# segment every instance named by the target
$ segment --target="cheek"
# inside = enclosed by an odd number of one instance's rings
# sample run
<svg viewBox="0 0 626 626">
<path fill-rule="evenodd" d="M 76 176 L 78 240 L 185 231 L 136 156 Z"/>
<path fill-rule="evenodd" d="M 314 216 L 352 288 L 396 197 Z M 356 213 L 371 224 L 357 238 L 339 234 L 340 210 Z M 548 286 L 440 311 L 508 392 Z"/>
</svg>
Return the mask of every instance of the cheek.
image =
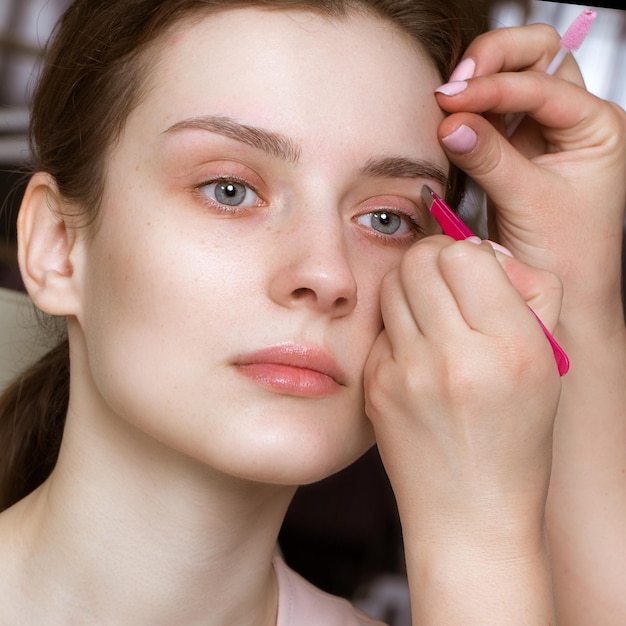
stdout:
<svg viewBox="0 0 626 626">
<path fill-rule="evenodd" d="M 122 362 L 142 359 L 147 363 L 165 360 L 168 340 L 173 335 L 172 330 L 182 328 L 193 315 L 193 281 L 178 275 L 179 266 L 178 259 L 168 240 L 146 226 L 143 233 L 134 232 L 129 228 L 113 229 L 104 225 L 92 242 L 87 254 L 83 290 L 84 295 L 82 313 L 79 322 L 85 334 L 92 366 L 103 373 L 118 370 Z"/>
<path fill-rule="evenodd" d="M 125 221 L 109 220 L 96 235 L 89 250 L 84 281 L 85 299 L 80 322 L 87 340 L 90 360 L 95 374 L 110 376 L 122 367 L 136 376 L 146 385 L 156 370 L 179 386 L 194 375 L 193 364 L 204 363 L 211 348 L 220 353 L 228 348 L 228 341 L 254 320 L 253 313 L 262 303 L 258 273 L 263 271 L 258 246 L 250 252 L 243 243 L 202 232 L 198 224 L 184 230 L 171 221 L 162 224 L 156 219 L 134 219 Z M 260 261 L 251 265 L 250 257 Z"/>
<path fill-rule="evenodd" d="M 87 270 L 85 278 L 86 301 L 105 319 L 130 322 L 134 319 L 143 324 L 164 324 L 169 320 L 187 321 L 220 297 L 226 288 L 235 284 L 232 276 L 241 276 L 246 260 L 242 253 L 221 247 L 219 242 L 204 239 L 196 232 L 185 232 L 172 223 L 160 224 L 156 221 L 133 220 L 127 227 L 101 228 L 87 255 Z"/>
<path fill-rule="evenodd" d="M 351 263 L 357 286 L 357 306 L 367 317 L 370 321 L 370 327 L 379 329 L 376 334 L 382 329 L 382 322 L 380 296 L 382 283 L 385 276 L 400 265 L 402 259 L 408 248 L 373 247 L 369 244 L 359 241 L 353 248 L 351 255 Z"/>
</svg>

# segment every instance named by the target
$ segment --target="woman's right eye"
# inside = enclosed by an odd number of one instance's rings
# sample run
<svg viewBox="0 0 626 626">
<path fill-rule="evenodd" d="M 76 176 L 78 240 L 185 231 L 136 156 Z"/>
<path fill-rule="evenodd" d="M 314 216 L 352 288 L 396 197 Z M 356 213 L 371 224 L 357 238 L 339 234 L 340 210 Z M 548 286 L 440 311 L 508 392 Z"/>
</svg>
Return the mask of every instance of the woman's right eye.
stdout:
<svg viewBox="0 0 626 626">
<path fill-rule="evenodd" d="M 196 188 L 205 196 L 214 203 L 229 208 L 247 208 L 261 205 L 261 201 L 255 190 L 247 183 L 234 179 L 220 178 L 220 179 L 204 182 Z"/>
</svg>

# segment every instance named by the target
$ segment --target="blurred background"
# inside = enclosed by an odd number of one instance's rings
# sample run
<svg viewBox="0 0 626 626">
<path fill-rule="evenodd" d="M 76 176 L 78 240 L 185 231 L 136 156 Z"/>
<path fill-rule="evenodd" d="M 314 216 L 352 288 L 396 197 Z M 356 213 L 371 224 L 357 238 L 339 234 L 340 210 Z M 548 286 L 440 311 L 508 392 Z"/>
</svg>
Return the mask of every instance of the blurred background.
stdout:
<svg viewBox="0 0 626 626">
<path fill-rule="evenodd" d="M 392 494 L 375 449 L 350 468 L 320 483 L 300 490 L 293 503 L 281 534 L 281 546 L 289 564 L 323 589 L 350 598 L 373 615 L 394 626 L 410 625 L 408 597 L 403 567 L 401 534 Z M 69 0 L 0 0 L 0 204 L 0 286 L 20 291 L 21 285 L 15 262 L 15 219 L 24 185 L 23 165 L 28 161 L 27 133 L 29 96 L 38 71 L 42 51 L 57 19 Z M 626 107 L 626 11 L 614 8 L 619 3 L 603 2 L 584 6 L 598 6 L 599 15 L 585 43 L 576 55 L 590 92 Z M 550 23 L 562 34 L 582 10 L 581 3 L 572 4 L 539 0 L 469 0 L 477 18 L 485 27 L 496 28 L 534 22 Z"/>
<path fill-rule="evenodd" d="M 15 217 L 23 188 L 23 176 L 19 170 L 28 159 L 26 134 L 28 123 L 28 104 L 33 82 L 36 78 L 42 50 L 58 18 L 69 0 L 0 0 L 0 287 L 20 289 L 21 285 L 15 263 Z"/>
</svg>

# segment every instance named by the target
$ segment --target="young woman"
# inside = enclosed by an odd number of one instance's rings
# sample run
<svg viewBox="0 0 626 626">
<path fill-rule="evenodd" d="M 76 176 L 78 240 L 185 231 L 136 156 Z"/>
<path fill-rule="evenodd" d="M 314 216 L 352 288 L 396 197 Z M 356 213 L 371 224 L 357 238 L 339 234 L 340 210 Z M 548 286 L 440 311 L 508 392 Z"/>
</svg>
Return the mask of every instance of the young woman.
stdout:
<svg viewBox="0 0 626 626">
<path fill-rule="evenodd" d="M 534 65 L 510 43 L 499 47 L 503 61 L 483 61 L 491 38 L 474 44 L 476 78 L 461 96 L 432 95 L 457 62 L 464 45 L 451 3 L 141 0 L 78 0 L 70 6 L 53 43 L 34 102 L 32 124 L 34 171 L 19 217 L 20 264 L 26 286 L 39 309 L 67 320 L 68 340 L 4 398 L 2 498 L 7 509 L 0 517 L 0 612 L 7 623 L 346 624 L 369 623 L 367 616 L 303 583 L 275 554 L 276 535 L 295 488 L 344 468 L 372 445 L 374 429 L 399 503 L 405 537 L 415 623 L 550 623 L 556 620 L 544 518 L 551 461 L 553 423 L 562 388 L 549 346 L 527 303 L 554 329 L 560 306 L 560 286 L 552 275 L 481 245 L 433 236 L 438 231 L 420 197 L 424 182 L 454 202 L 459 184 L 447 156 L 499 189 L 497 175 L 481 169 L 480 158 L 502 144 L 471 112 L 460 114 L 467 128 L 477 128 L 476 143 L 464 152 L 450 135 L 459 115 L 444 118 L 442 110 L 511 112 L 526 103 L 540 123 L 553 121 L 539 106 L 540 92 L 527 89 L 539 72 L 479 77 Z M 519 36 L 535 55 L 554 48 L 554 38 L 525 29 Z M 608 119 L 607 108 L 575 89 L 595 119 Z M 519 189 L 499 209 L 515 223 Z M 519 86 L 509 102 L 497 102 L 508 80 Z M 584 341 L 564 335 L 568 351 Z M 574 605 L 556 589 L 564 612 Z M 575 138 L 576 120 L 561 131 Z M 559 94 L 575 88 L 561 80 Z M 514 238 L 502 238 L 518 255 Z"/>
</svg>

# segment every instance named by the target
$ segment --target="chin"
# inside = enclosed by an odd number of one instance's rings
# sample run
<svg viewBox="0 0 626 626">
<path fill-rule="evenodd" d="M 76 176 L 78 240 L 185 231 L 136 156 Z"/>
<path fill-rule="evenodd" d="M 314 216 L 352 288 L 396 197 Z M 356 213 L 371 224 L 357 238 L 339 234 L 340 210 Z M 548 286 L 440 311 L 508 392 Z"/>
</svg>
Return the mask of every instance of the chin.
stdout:
<svg viewBox="0 0 626 626">
<path fill-rule="evenodd" d="M 317 438 L 311 437 L 294 439 L 286 435 L 268 442 L 266 438 L 261 446 L 258 441 L 246 451 L 239 449 L 243 453 L 238 459 L 231 455 L 229 462 L 230 470 L 222 468 L 227 472 L 250 481 L 277 485 L 298 486 L 318 482 L 340 471 L 354 462 L 375 444 L 372 427 L 367 422 L 367 427 L 362 428 L 359 433 L 336 438 L 331 441 L 324 437 Z"/>
</svg>

